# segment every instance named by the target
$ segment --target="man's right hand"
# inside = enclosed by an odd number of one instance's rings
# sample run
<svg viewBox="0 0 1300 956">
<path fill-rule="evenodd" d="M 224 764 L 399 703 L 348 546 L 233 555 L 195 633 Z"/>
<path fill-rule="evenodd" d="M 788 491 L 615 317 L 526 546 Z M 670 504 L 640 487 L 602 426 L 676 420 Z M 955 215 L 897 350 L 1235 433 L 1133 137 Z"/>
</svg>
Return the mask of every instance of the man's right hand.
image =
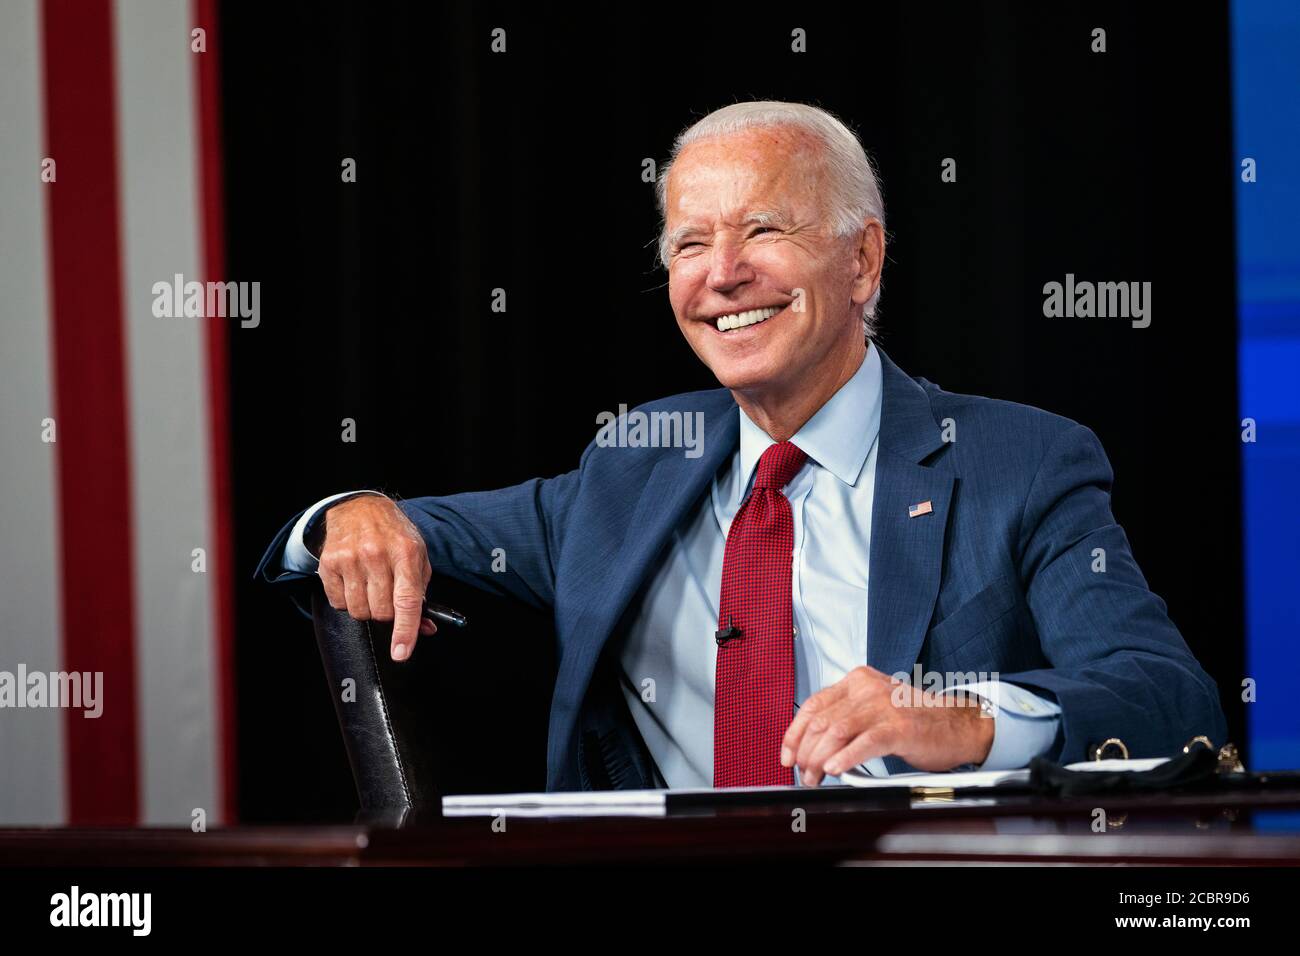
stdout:
<svg viewBox="0 0 1300 956">
<path fill-rule="evenodd" d="M 377 495 L 363 495 L 327 508 L 322 518 L 325 534 L 319 557 L 318 573 L 330 604 L 358 620 L 393 621 L 391 655 L 396 662 L 410 658 L 419 634 L 432 635 L 437 629 L 433 621 L 421 617 L 424 596 L 431 574 L 425 543 L 413 524 L 391 499 Z"/>
</svg>

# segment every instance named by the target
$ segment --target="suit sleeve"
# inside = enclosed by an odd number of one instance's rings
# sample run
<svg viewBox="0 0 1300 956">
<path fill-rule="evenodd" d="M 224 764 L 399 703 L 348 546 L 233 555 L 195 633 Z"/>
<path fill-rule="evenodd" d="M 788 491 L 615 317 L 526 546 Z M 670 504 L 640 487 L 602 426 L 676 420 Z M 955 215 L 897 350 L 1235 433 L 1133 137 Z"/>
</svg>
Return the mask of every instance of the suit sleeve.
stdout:
<svg viewBox="0 0 1300 956">
<path fill-rule="evenodd" d="M 1202 669 L 1168 615 L 1164 601 L 1152 593 L 1134 559 L 1124 530 L 1116 523 L 1109 506 L 1113 472 L 1098 439 L 1088 428 L 1076 425 L 1058 435 L 1043 458 L 1028 493 L 1019 532 L 1020 573 L 1040 642 L 1052 668 L 1001 675 L 1001 680 L 1024 687 L 1060 705 L 1061 729 L 1046 756 L 1062 763 L 1089 760 L 1088 748 L 1114 736 L 1124 740 L 1132 758 L 1173 756 L 1195 735 L 1206 734 L 1217 748 L 1226 742 L 1226 723 L 1215 684 Z"/>
<path fill-rule="evenodd" d="M 495 594 L 513 597 L 539 609 L 551 609 L 555 598 L 555 570 L 569 512 L 580 482 L 580 468 L 552 478 L 535 478 L 507 488 L 437 497 L 415 498 L 397 502 L 424 538 L 433 571 Z"/>
<path fill-rule="evenodd" d="M 493 490 L 407 499 L 395 502 L 412 521 L 423 537 L 433 571 L 495 594 L 517 598 L 540 610 L 552 607 L 555 593 L 555 569 L 569 513 L 581 480 L 582 469 L 595 441 L 583 453 L 579 468 L 552 478 L 535 478 L 510 487 Z M 314 572 L 296 569 L 286 563 L 286 552 L 297 525 L 306 512 L 298 513 L 281 528 L 260 561 L 254 576 L 267 582 L 295 585 L 289 593 L 301 611 L 309 616 L 309 600 L 303 593 L 303 583 L 316 579 Z"/>
</svg>

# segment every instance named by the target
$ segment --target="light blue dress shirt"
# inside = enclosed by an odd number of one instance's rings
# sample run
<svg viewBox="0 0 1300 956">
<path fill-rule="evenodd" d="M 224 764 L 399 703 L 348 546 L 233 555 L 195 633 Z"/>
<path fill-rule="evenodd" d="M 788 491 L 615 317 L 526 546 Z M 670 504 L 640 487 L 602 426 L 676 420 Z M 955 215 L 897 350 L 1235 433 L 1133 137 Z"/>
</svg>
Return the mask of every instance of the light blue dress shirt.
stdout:
<svg viewBox="0 0 1300 956">
<path fill-rule="evenodd" d="M 759 458 L 774 441 L 739 409 L 740 439 L 736 452 L 714 478 L 710 493 L 682 527 L 673 532 L 662 566 L 631 613 L 629 634 L 621 656 L 624 695 L 665 783 L 674 788 L 712 786 L 714 703 L 717 646 L 712 635 L 717 626 L 723 556 L 731 522 L 749 491 Z M 876 349 L 870 349 L 858 370 L 790 440 L 809 457 L 784 490 L 793 516 L 792 598 L 795 627 L 796 701 L 801 705 L 812 693 L 834 684 L 867 661 L 867 620 L 871 521 L 882 398 L 881 363 Z M 963 687 L 994 702 L 995 737 L 982 770 L 1015 769 L 1049 748 L 1056 737 L 1060 708 L 1022 688 L 996 680 Z M 888 776 L 883 760 L 874 757 L 860 768 L 873 775 Z M 842 782 L 828 775 L 823 786 Z"/>
<path fill-rule="evenodd" d="M 630 627 L 620 656 L 623 692 L 633 718 L 659 771 L 659 783 L 674 789 L 712 786 L 717 623 L 723 558 L 729 525 L 748 492 L 760 456 L 774 441 L 739 409 L 740 441 L 737 450 L 715 476 L 709 493 L 671 538 L 661 566 L 629 610 Z M 881 364 L 877 351 L 870 347 L 859 369 L 791 439 L 809 458 L 784 489 L 793 515 L 792 596 L 795 631 L 796 700 L 799 704 L 867 662 L 867 620 L 872 503 L 882 401 Z M 1020 768 L 1053 745 L 1060 719 L 1060 707 L 1016 685 L 987 681 L 962 687 L 994 702 L 994 742 L 981 771 Z M 285 568 L 312 573 L 317 565 L 301 535 L 313 513 L 344 495 L 336 495 L 319 502 L 299 519 L 285 546 Z M 888 776 L 883 760 L 874 757 L 859 768 L 872 775 Z M 838 777 L 825 777 L 822 785 L 841 783 Z"/>
</svg>

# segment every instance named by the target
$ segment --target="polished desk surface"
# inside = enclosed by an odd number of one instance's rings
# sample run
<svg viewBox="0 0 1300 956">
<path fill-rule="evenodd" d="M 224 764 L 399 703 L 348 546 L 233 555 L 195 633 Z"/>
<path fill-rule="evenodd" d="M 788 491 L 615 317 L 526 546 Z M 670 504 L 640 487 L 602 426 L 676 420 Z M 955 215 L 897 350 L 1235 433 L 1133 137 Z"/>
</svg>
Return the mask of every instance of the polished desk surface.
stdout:
<svg viewBox="0 0 1300 956">
<path fill-rule="evenodd" d="M 1067 799 L 1026 795 L 909 801 L 885 808 L 822 796 L 805 804 L 802 830 L 795 826 L 791 805 L 701 809 L 659 817 L 506 817 L 503 831 L 490 818 L 410 814 L 401 819 L 362 815 L 349 824 L 228 827 L 193 834 L 188 828 L 110 828 L 40 827 L 0 829 L 0 864 L 24 866 L 109 866 L 230 865 L 239 866 L 478 865 L 796 862 L 842 864 L 984 863 L 1116 865 L 1300 865 L 1300 787 L 1259 792 L 1148 794 Z M 1107 812 L 1103 832 L 1093 830 L 1098 806 Z"/>
</svg>

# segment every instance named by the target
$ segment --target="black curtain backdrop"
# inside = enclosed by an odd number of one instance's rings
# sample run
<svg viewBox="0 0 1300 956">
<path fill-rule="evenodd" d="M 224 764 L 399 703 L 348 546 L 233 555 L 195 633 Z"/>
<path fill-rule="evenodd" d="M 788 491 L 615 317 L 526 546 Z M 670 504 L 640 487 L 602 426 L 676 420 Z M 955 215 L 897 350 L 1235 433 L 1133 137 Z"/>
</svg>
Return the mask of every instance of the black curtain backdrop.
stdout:
<svg viewBox="0 0 1300 956">
<path fill-rule="evenodd" d="M 1147 578 L 1222 691 L 1234 739 L 1243 743 L 1243 649 L 1230 95 L 1227 9 L 1211 4 L 1176 11 L 1136 4 L 873 4 L 788 7 L 775 16 L 732 5 L 631 8 L 597 14 L 515 5 L 227 3 L 221 19 L 229 279 L 262 282 L 261 327 L 231 327 L 236 530 L 241 810 L 247 821 L 349 818 L 356 799 L 309 625 L 277 590 L 252 582 L 252 569 L 272 535 L 293 513 L 332 491 L 375 486 L 405 497 L 490 488 L 570 470 L 595 432 L 598 412 L 716 383 L 679 336 L 655 256 L 657 214 L 641 163 L 665 158 L 675 134 L 692 119 L 739 98 L 797 99 L 825 106 L 857 128 L 882 174 L 890 239 L 881 312 L 883 346 L 902 367 L 948 388 L 1037 405 L 1080 421 L 1098 433 L 1116 470 L 1113 504 Z M 524 616 L 519 627 L 471 647 L 445 632 L 421 645 L 445 664 L 445 722 L 433 731 L 461 790 L 509 790 L 544 786 L 545 726 L 555 656 L 545 624 Z M 1043 284 L 1070 274 L 1093 281 L 1152 281 L 1152 324 L 1043 317 Z M 343 158 L 356 159 L 357 183 L 340 181 Z M 805 29 L 808 53 L 790 52 L 793 29 Z M 341 442 L 342 418 L 356 419 L 357 442 Z M 957 160 L 957 183 L 941 182 L 941 161 Z M 491 312 L 492 289 L 506 289 L 507 312 Z M 1106 29 L 1106 53 L 1090 52 L 1095 27 Z M 495 27 L 506 30 L 506 53 L 490 52 Z"/>
</svg>

